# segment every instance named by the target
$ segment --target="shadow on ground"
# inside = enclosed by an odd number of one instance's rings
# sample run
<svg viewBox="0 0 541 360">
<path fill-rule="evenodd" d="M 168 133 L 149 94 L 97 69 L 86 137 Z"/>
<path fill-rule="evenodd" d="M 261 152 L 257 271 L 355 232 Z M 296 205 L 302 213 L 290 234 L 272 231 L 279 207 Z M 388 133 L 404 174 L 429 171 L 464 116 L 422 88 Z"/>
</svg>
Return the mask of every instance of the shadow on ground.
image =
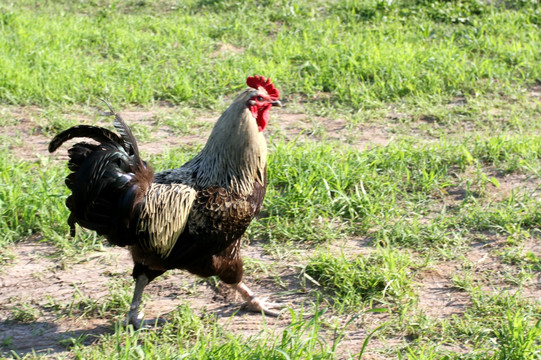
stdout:
<svg viewBox="0 0 541 360">
<path fill-rule="evenodd" d="M 85 345 L 90 345 L 97 341 L 100 335 L 113 332 L 113 328 L 109 325 L 99 324 L 93 327 L 89 327 L 82 329 L 73 328 L 65 331 L 52 321 L 41 321 L 29 323 L 22 323 L 10 320 L 0 322 L 0 356 L 23 356 L 34 353 L 39 354 L 52 354 L 64 352 L 72 345 L 76 343 L 81 343 Z"/>
</svg>

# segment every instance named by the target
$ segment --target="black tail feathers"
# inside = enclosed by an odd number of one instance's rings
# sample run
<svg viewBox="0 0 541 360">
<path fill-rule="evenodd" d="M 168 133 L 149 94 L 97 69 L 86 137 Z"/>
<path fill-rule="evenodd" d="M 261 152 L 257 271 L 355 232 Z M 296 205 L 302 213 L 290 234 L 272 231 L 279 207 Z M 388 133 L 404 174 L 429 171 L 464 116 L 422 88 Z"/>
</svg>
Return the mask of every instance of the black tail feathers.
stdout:
<svg viewBox="0 0 541 360">
<path fill-rule="evenodd" d="M 102 101 L 106 104 L 110 111 L 109 113 L 101 113 L 104 115 L 109 116 L 114 115 L 115 119 L 113 124 L 115 128 L 119 133 L 122 139 L 122 143 L 124 147 L 129 153 L 130 155 L 134 155 L 136 162 L 141 162 L 141 161 L 136 140 L 131 130 L 124 121 L 113 109 L 106 101 L 102 99 Z"/>
<path fill-rule="evenodd" d="M 76 138 L 82 137 L 86 138 L 90 138 L 100 143 L 107 143 L 109 142 L 114 143 L 121 144 L 121 140 L 119 136 L 107 129 L 99 127 L 86 125 L 79 125 L 68 129 L 56 135 L 53 139 L 49 144 L 48 149 L 51 153 L 55 151 L 65 142 L 71 139 Z"/>
<path fill-rule="evenodd" d="M 137 214 L 136 210 L 144 195 L 153 180 L 153 172 L 140 158 L 136 140 L 128 126 L 112 109 L 106 102 L 111 112 L 103 115 L 115 115 L 114 125 L 120 135 L 104 128 L 84 125 L 75 126 L 56 135 L 48 146 L 51 153 L 59 148 L 65 141 L 75 138 L 89 138 L 95 140 L 97 144 L 93 143 L 81 142 L 75 144 L 68 151 L 70 159 L 68 165 L 71 172 L 66 179 L 66 184 L 72 193 L 66 200 L 66 204 L 71 212 L 68 222 L 71 234 L 75 233 L 74 224 L 78 224 L 108 237 L 109 241 L 117 245 L 123 246 L 132 243 Z"/>
</svg>

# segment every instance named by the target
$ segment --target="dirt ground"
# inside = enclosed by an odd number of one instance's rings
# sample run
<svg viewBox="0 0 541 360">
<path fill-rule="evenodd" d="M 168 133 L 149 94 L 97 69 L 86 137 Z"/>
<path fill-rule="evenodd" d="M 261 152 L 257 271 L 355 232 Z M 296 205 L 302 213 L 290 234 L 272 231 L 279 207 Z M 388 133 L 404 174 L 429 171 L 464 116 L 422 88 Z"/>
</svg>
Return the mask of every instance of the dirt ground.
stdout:
<svg viewBox="0 0 541 360">
<path fill-rule="evenodd" d="M 113 332 L 114 320 L 109 317 L 86 317 L 60 316 L 52 310 L 50 304 L 69 304 L 77 296 L 97 300 L 109 294 L 107 284 L 112 280 L 131 281 L 132 262 L 126 249 L 108 247 L 90 253 L 84 258 L 62 264 L 55 255 L 56 249 L 39 236 L 33 236 L 12 246 L 7 252 L 13 257 L 0 267 L 0 340 L 5 356 L 11 349 L 21 356 L 34 352 L 69 356 L 64 339 L 85 336 L 84 343 L 92 343 L 101 334 Z M 187 304 L 197 312 L 215 313 L 223 324 L 232 331 L 243 335 L 256 334 L 265 326 L 282 329 L 289 324 L 288 317 L 262 319 L 261 315 L 239 311 L 239 299 L 229 292 L 181 271 L 172 271 L 149 285 L 145 292 L 149 297 L 145 303 L 145 317 L 151 320 L 173 311 L 179 304 Z M 288 139 L 299 137 L 316 140 L 320 137 L 352 143 L 360 149 L 387 144 L 393 137 L 392 125 L 385 127 L 378 124 L 363 124 L 354 131 L 347 129 L 344 121 L 314 118 L 284 111 L 273 115 L 275 119 L 270 126 L 269 132 L 281 133 Z M 272 274 L 259 274 L 254 270 L 247 272 L 246 282 L 261 296 L 285 303 L 297 309 L 314 301 L 309 282 L 301 277 L 298 264 L 292 263 L 285 264 L 267 254 L 257 241 L 243 247 L 243 256 L 261 264 L 275 267 Z M 469 296 L 453 287 L 452 277 L 461 271 L 463 263 L 459 261 L 450 261 L 423 272 L 418 279 L 419 307 L 428 317 L 443 318 L 462 313 L 470 301 Z M 14 120 L 4 128 L 4 135 L 23 138 L 23 143 L 13 143 L 12 149 L 16 156 L 29 160 L 48 156 L 47 145 L 50 139 L 39 130 L 39 113 L 36 109 L 12 107 L 5 110 Z M 182 144 L 202 144 L 210 130 L 209 126 L 198 127 L 188 136 L 174 135 L 167 126 L 154 127 L 150 138 L 140 145 L 145 154 L 158 154 L 165 148 Z M 359 352 L 368 332 L 386 320 L 386 314 L 374 314 L 358 319 L 359 324 L 343 339 L 341 347 L 345 354 Z M 491 254 L 492 246 L 485 245 L 471 248 L 467 256 L 476 272 L 502 266 Z M 152 126 L 155 113 L 170 111 L 166 109 L 135 110 L 119 112 L 129 124 L 137 123 Z M 503 196 L 515 188 L 527 186 L 530 179 L 518 174 L 498 178 L 501 185 L 494 197 Z M 42 309 L 33 322 L 13 321 L 14 304 L 27 303 Z M 371 251 L 364 239 L 345 239 L 343 244 L 333 244 L 338 249 L 362 253 Z M 375 338 L 369 348 L 385 347 L 400 344 L 401 340 L 397 337 L 383 343 Z M 526 290 L 525 294 L 533 299 L 541 299 L 541 282 Z M 210 114 L 197 119 L 202 125 L 211 121 L 218 114 Z M 536 242 L 527 245 L 534 254 L 541 254 L 541 246 Z M 323 125 L 324 131 L 318 134 L 310 130 Z M 280 287 L 274 279 L 277 273 L 284 283 Z M 53 158 L 62 162 L 66 156 L 54 154 Z M 309 250 L 300 250 L 307 256 L 311 255 Z M 81 116 L 81 122 L 87 122 L 88 118 Z M 329 313 L 329 322 L 336 321 Z M 235 313 L 234 322 L 229 317 Z M 349 319 L 338 319 L 344 323 Z M 457 352 L 468 350 L 457 348 Z"/>
<path fill-rule="evenodd" d="M 118 279 L 131 281 L 132 261 L 126 249 L 107 247 L 104 251 L 88 253 L 87 258 L 63 267 L 58 261 L 50 258 L 56 251 L 52 245 L 42 242 L 37 237 L 17 244 L 12 250 L 15 258 L 11 264 L 3 269 L 0 279 L 0 338 L 4 339 L 9 338 L 17 353 L 21 355 L 32 351 L 64 354 L 66 348 L 61 339 L 89 335 L 86 342 L 91 343 L 98 335 L 112 331 L 113 319 L 109 317 L 60 317 L 54 311 L 48 310 L 51 299 L 60 304 L 69 304 L 74 297 L 86 298 L 98 301 L 109 294 L 107 284 Z M 230 316 L 239 310 L 240 301 L 229 291 L 180 271 L 170 271 L 167 275 L 157 279 L 146 288 L 145 292 L 149 297 L 145 303 L 144 311 L 146 319 L 155 319 L 165 315 L 184 303 L 188 303 L 191 308 L 196 311 L 216 314 L 225 324 Z M 228 325 L 231 330 L 254 335 L 263 327 L 261 315 L 240 311 L 233 322 Z M 13 311 L 12 303 L 29 303 L 43 310 L 35 322 L 25 323 L 11 320 Z M 293 295 L 274 295 L 275 287 L 265 287 L 273 281 L 263 279 L 251 283 L 253 290 L 263 297 L 276 298 L 291 305 L 298 304 L 299 298 Z M 256 245 L 244 248 L 244 254 L 249 257 L 267 261 Z M 266 318 L 267 325 L 287 326 L 287 319 Z M 295 274 L 284 271 L 280 274 L 286 283 Z M 285 293 L 282 287 L 278 292 Z"/>
</svg>

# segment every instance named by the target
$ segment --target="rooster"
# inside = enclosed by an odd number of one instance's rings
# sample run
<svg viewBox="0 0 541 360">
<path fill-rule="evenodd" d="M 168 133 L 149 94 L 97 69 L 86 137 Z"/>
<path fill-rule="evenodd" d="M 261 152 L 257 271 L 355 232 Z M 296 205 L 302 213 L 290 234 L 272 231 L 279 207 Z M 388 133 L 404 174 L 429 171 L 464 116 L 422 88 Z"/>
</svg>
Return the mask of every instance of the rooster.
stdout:
<svg viewBox="0 0 541 360">
<path fill-rule="evenodd" d="M 248 89 L 239 94 L 217 121 L 203 149 L 196 156 L 181 167 L 156 173 L 141 159 L 136 141 L 130 129 L 118 114 L 108 105 L 110 112 L 104 115 L 115 115 L 114 126 L 118 133 L 99 127 L 83 125 L 76 126 L 57 134 L 49 144 L 49 152 L 55 152 L 65 141 L 75 138 L 90 138 L 98 143 L 78 142 L 70 148 L 68 166 L 71 172 L 66 179 L 66 185 L 72 192 L 65 201 L 70 213 L 68 220 L 71 236 L 75 235 L 75 223 L 106 237 L 111 244 L 128 248 L 134 261 L 133 275 L 135 286 L 127 322 L 138 328 L 144 323 L 139 309 L 144 288 L 151 281 L 170 269 L 182 269 L 201 277 L 216 276 L 237 291 L 245 301 L 243 308 L 278 317 L 277 304 L 267 303 L 256 296 L 242 280 L 243 268 L 240 252 L 241 238 L 250 223 L 261 209 L 267 185 L 266 164 L 267 149 L 263 131 L 268 124 L 270 107 L 281 106 L 278 91 L 269 79 L 259 76 L 247 77 Z"/>
</svg>

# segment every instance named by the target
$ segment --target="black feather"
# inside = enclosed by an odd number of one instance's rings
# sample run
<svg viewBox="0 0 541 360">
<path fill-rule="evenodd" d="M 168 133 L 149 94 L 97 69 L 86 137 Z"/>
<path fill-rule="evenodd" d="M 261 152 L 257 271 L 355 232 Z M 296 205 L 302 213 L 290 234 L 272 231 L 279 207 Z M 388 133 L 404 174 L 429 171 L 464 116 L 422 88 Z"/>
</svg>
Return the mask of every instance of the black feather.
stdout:
<svg viewBox="0 0 541 360">
<path fill-rule="evenodd" d="M 133 225 L 131 227 L 132 216 L 136 216 L 134 209 L 138 209 L 144 193 L 153 181 L 153 172 L 140 158 L 136 140 L 128 126 L 113 110 L 106 102 L 111 112 L 103 115 L 115 115 L 114 125 L 118 134 L 104 128 L 84 125 L 75 126 L 55 136 L 49 145 L 50 153 L 56 150 L 67 140 L 80 137 L 93 139 L 99 143 L 77 142 L 68 151 L 70 159 L 68 165 L 71 172 L 67 177 L 65 182 L 72 193 L 66 200 L 66 205 L 71 213 L 68 221 L 71 236 L 75 234 L 75 223 L 94 231 L 101 235 L 105 235 L 112 243 L 122 246 L 131 244 L 135 239 Z"/>
<path fill-rule="evenodd" d="M 140 157 L 136 140 L 130 128 L 124 121 L 113 109 L 106 101 L 102 99 L 102 101 L 106 104 L 110 111 L 110 113 L 101 113 L 107 115 L 114 115 L 115 119 L 113 125 L 120 135 L 123 141 L 124 148 L 127 150 L 130 155 L 134 155 L 134 159 L 137 164 L 141 164 L 141 159 Z"/>
<path fill-rule="evenodd" d="M 70 236 L 73 237 L 77 234 L 76 233 L 75 227 L 76 221 L 75 217 L 73 213 L 70 213 L 69 218 L 68 216 L 68 221 L 67 221 L 70 228 Z"/>
<path fill-rule="evenodd" d="M 120 159 L 121 161 L 130 162 L 126 154 L 119 151 L 102 150 L 91 153 L 85 160 L 83 164 L 77 172 L 75 183 L 75 188 L 72 189 L 73 193 L 77 195 L 77 202 L 79 206 L 84 206 L 84 204 L 91 203 L 99 196 L 104 188 L 108 187 L 110 182 L 116 180 L 115 178 L 121 177 L 124 171 L 118 165 L 117 161 Z M 129 163 L 123 167 L 129 169 Z"/>
<path fill-rule="evenodd" d="M 48 149 L 51 153 L 58 149 L 63 143 L 71 139 L 80 137 L 84 137 L 93 139 L 101 143 L 105 143 L 110 142 L 121 144 L 121 140 L 119 136 L 107 129 L 99 127 L 87 125 L 79 125 L 68 129 L 56 135 L 50 143 Z"/>
</svg>

